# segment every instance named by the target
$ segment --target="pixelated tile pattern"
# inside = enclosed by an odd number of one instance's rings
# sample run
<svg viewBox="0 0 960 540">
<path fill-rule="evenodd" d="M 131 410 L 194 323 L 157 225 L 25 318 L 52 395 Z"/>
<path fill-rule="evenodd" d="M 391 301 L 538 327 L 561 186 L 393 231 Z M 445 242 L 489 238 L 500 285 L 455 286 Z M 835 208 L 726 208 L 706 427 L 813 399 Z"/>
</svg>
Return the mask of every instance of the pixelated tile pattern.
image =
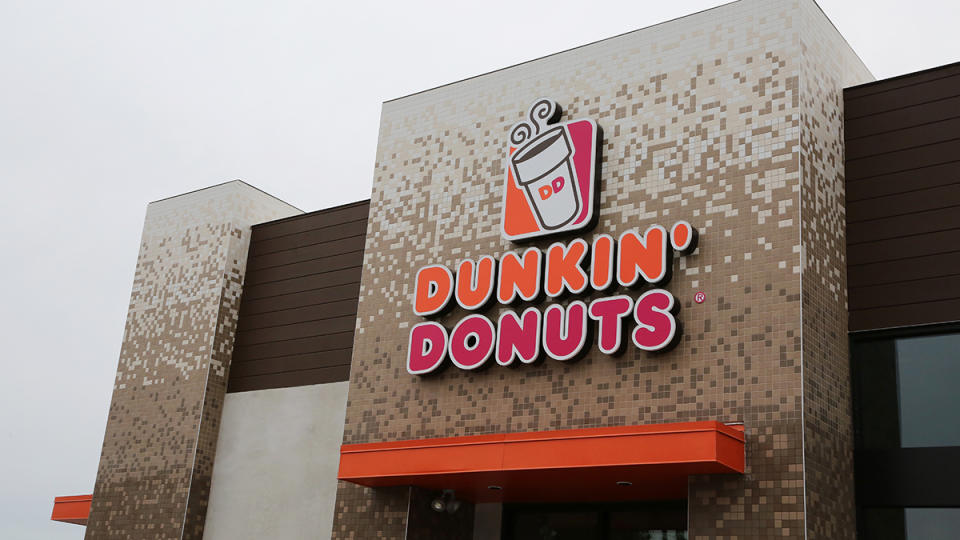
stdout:
<svg viewBox="0 0 960 540">
<path fill-rule="evenodd" d="M 842 256 L 830 251 L 842 245 L 842 156 L 837 132 L 803 146 L 803 120 L 820 114 L 840 119 L 838 99 L 802 83 L 803 76 L 818 77 L 804 60 L 802 33 L 810 25 L 822 33 L 833 29 L 809 0 L 746 0 L 384 104 L 383 109 L 354 350 L 344 443 L 355 443 L 490 433 L 706 420 L 745 423 L 747 438 L 747 473 L 741 476 L 690 479 L 690 538 L 804 538 L 806 525 L 804 517 L 804 359 L 803 332 L 821 337 L 832 370 L 847 360 L 833 335 L 844 335 L 834 316 L 843 311 Z M 632 348 L 616 359 L 593 350 L 575 364 L 552 361 L 511 369 L 494 366 L 478 373 L 449 369 L 433 377 L 410 377 L 404 366 L 409 327 L 420 321 L 411 310 L 415 271 L 424 264 L 441 263 L 453 267 L 459 260 L 520 249 L 500 237 L 500 216 L 508 132 L 536 98 L 550 96 L 564 107 L 564 119 L 593 118 L 604 130 L 599 226 L 587 238 L 687 219 L 701 231 L 699 250 L 676 261 L 669 289 L 679 299 L 684 336 L 677 349 L 654 356 Z M 803 280 L 813 280 L 826 291 L 816 302 L 824 318 L 805 317 L 801 302 Z M 830 165 L 816 185 L 801 167 L 812 160 Z M 830 54 L 843 56 L 840 65 L 856 62 L 847 45 L 833 42 Z M 804 247 L 828 233 L 841 236 L 814 251 Z M 348 506 L 338 505 L 337 524 L 357 519 Z M 449 328 L 466 313 L 456 309 L 439 320 Z M 825 403 L 824 414 L 843 421 L 833 404 Z M 823 269 L 822 275 L 803 272 L 817 260 Z M 823 107 L 823 112 L 803 117 L 804 107 Z M 691 301 L 697 290 L 708 296 L 702 305 Z M 810 205 L 815 216 L 802 215 L 801 204 Z M 351 529 L 335 526 L 336 539 Z M 495 320 L 500 313 L 496 306 L 486 313 Z M 533 244 L 543 248 L 553 239 Z"/>
<path fill-rule="evenodd" d="M 801 438 L 801 423 L 791 416 L 783 419 L 759 421 L 754 423 L 755 427 L 747 426 L 745 433 L 750 444 L 746 446 L 746 469 L 744 475 L 715 475 L 691 476 L 689 480 L 689 538 L 704 540 L 717 538 L 734 539 L 803 538 L 805 522 L 803 508 L 802 448 L 799 442 Z"/>
<path fill-rule="evenodd" d="M 843 38 L 813 2 L 800 2 L 802 65 L 801 88 L 801 198 L 802 270 L 804 438 L 805 444 L 804 460 L 807 539 L 812 540 L 854 538 L 856 534 L 853 465 L 853 431 L 848 342 L 847 278 L 843 114 L 843 87 L 870 82 L 874 77 L 850 50 Z"/>
<path fill-rule="evenodd" d="M 411 487 L 396 487 L 373 489 L 341 481 L 338 485 L 336 505 L 336 518 L 332 538 L 355 540 L 378 539 L 406 539 L 408 510 L 410 502 Z"/>
<path fill-rule="evenodd" d="M 227 374 L 229 366 L 252 224 L 296 214 L 301 211 L 237 180 L 148 205 L 126 324 L 86 538 L 201 538 Z"/>
</svg>

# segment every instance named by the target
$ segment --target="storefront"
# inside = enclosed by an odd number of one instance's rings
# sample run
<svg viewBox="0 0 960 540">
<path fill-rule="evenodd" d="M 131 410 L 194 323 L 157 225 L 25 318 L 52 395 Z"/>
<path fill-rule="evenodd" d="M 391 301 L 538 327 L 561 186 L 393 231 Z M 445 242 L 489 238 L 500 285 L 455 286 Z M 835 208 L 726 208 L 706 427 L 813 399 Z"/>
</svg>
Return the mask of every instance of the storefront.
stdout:
<svg viewBox="0 0 960 540">
<path fill-rule="evenodd" d="M 57 500 L 53 519 L 86 524 L 89 538 L 578 538 L 931 538 L 960 526 L 958 401 L 955 322 L 960 321 L 960 161 L 960 64 L 877 82 L 818 7 L 810 1 L 745 0 L 384 103 L 371 199 L 308 214 L 238 181 L 149 204 L 99 472 L 92 499 Z"/>
</svg>

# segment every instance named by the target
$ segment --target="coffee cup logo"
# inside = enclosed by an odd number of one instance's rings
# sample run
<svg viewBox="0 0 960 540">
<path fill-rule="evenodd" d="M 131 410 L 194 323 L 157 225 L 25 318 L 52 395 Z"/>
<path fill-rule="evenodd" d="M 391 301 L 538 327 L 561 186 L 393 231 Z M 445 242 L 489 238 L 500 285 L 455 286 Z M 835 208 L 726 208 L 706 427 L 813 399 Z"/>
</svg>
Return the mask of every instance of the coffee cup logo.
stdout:
<svg viewBox="0 0 960 540">
<path fill-rule="evenodd" d="M 539 99 L 529 108 L 527 119 L 511 128 L 506 177 L 502 226 L 504 237 L 516 241 L 563 232 L 584 229 L 595 224 L 594 213 L 597 175 L 599 130 L 594 121 L 587 119 L 558 123 L 563 111 L 555 101 L 548 99 Z"/>
</svg>

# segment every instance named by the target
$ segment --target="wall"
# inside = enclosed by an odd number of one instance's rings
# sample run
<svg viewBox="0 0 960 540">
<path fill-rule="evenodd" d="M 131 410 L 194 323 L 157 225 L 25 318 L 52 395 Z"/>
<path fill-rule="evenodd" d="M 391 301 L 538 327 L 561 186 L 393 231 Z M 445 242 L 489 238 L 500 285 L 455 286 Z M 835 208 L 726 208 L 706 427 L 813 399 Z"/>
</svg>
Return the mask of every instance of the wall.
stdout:
<svg viewBox="0 0 960 540">
<path fill-rule="evenodd" d="M 869 75 L 812 1 L 743 1 L 386 103 L 383 107 L 343 442 L 355 443 L 490 433 L 705 420 L 745 423 L 747 442 L 747 472 L 741 476 L 690 479 L 690 538 L 745 537 L 823 538 L 852 536 L 852 520 L 805 515 L 807 497 L 823 500 L 837 493 L 823 485 L 823 461 L 835 448 L 818 457 L 817 486 L 806 487 L 804 439 L 813 422 L 804 423 L 804 390 L 831 376 L 846 357 L 840 348 L 844 257 L 816 244 L 830 238 L 842 248 L 842 146 L 838 138 L 842 85 L 869 80 Z M 677 262 L 669 289 L 677 298 L 685 337 L 668 355 L 650 356 L 631 347 L 618 359 L 591 350 L 582 360 L 470 372 L 449 369 L 434 377 L 410 377 L 404 365 L 409 328 L 418 321 L 410 304 L 417 267 L 518 250 L 499 235 L 507 133 L 541 95 L 551 97 L 564 107 L 564 119 L 593 118 L 604 130 L 599 226 L 584 238 L 688 220 L 701 231 L 700 249 Z M 404 495 L 340 484 L 334 538 L 402 538 Z M 819 393 L 822 402 L 809 412 L 835 423 L 825 433 L 849 432 L 849 404 Z M 465 312 L 456 310 L 439 320 L 450 328 Z M 828 290 L 817 298 L 803 299 L 804 286 Z M 397 517 L 387 520 L 363 520 L 371 511 Z M 839 483 L 852 486 L 852 471 L 843 468 Z M 821 71 L 815 67 L 829 54 L 837 58 Z M 692 302 L 697 290 L 707 293 L 705 304 Z M 804 375 L 805 362 L 817 373 Z M 829 38 L 820 48 L 810 41 Z"/>
<path fill-rule="evenodd" d="M 147 209 L 124 334 L 87 529 L 86 538 L 198 538 L 202 536 L 223 401 L 232 352 L 252 224 L 300 213 L 299 210 L 242 182 L 235 181 L 149 204 Z"/>
<path fill-rule="evenodd" d="M 359 202 L 264 223 L 253 226 L 219 442 L 206 525 L 205 538 L 319 538 L 331 535 L 339 451 L 342 436 L 358 297 L 369 201 Z"/>
<path fill-rule="evenodd" d="M 847 321 L 847 288 L 844 231 L 845 226 L 843 87 L 874 79 L 836 29 L 813 2 L 801 2 L 802 24 L 800 36 L 802 53 L 801 98 L 801 172 L 802 186 L 800 199 L 802 304 L 803 448 L 804 492 L 807 539 L 850 538 L 855 532 L 855 500 L 853 456 L 854 442 Z"/>
<path fill-rule="evenodd" d="M 957 331 L 956 321 L 960 320 L 960 184 L 960 64 L 953 64 L 846 89 L 844 93 L 846 133 L 847 208 L 850 299 L 850 323 L 859 396 L 860 442 L 856 452 L 858 517 L 864 536 L 880 529 L 889 536 L 902 538 L 905 532 L 903 507 L 948 507 L 960 504 L 955 487 L 960 473 L 954 465 L 960 455 L 957 447 L 901 447 L 897 365 L 895 338 L 920 336 L 926 333 Z M 877 437 L 885 427 L 887 437 Z"/>
<path fill-rule="evenodd" d="M 349 375 L 369 201 L 353 203 L 254 226 L 242 295 L 235 348 L 229 378 L 228 392 L 234 392 L 346 381 Z"/>
<path fill-rule="evenodd" d="M 850 330 L 856 331 L 956 321 L 960 308 L 960 230 L 960 118 L 960 64 L 954 64 L 848 89 L 844 92 L 847 193 L 847 247 L 849 256 Z"/>
<path fill-rule="evenodd" d="M 226 394 L 204 536 L 208 540 L 280 538 L 287 539 L 328 538 L 332 528 L 339 446 L 341 441 L 348 385 L 346 381 L 289 388 L 262 390 Z"/>
</svg>

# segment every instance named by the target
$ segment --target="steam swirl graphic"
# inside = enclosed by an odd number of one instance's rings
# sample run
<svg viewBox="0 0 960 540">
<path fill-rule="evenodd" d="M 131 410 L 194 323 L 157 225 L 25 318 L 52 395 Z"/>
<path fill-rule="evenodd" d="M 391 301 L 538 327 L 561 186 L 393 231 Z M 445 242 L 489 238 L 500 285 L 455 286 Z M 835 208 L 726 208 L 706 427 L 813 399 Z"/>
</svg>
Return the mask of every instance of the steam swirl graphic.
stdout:
<svg viewBox="0 0 960 540">
<path fill-rule="evenodd" d="M 535 137 L 549 125 L 558 121 L 562 114 L 560 106 L 553 100 L 546 98 L 541 98 L 533 103 L 528 112 L 528 116 L 529 120 L 522 121 L 514 126 L 510 133 L 510 140 L 512 144 L 518 147 Z"/>
<path fill-rule="evenodd" d="M 512 144 L 518 147 L 524 144 L 528 139 L 532 138 L 535 134 L 530 124 L 524 121 L 517 124 L 513 127 L 510 133 L 510 140 Z"/>
<path fill-rule="evenodd" d="M 531 122 L 536 126 L 537 134 L 549 124 L 554 122 L 559 119 L 559 107 L 555 101 L 546 98 L 536 101 L 531 107 L 528 114 Z"/>
</svg>

